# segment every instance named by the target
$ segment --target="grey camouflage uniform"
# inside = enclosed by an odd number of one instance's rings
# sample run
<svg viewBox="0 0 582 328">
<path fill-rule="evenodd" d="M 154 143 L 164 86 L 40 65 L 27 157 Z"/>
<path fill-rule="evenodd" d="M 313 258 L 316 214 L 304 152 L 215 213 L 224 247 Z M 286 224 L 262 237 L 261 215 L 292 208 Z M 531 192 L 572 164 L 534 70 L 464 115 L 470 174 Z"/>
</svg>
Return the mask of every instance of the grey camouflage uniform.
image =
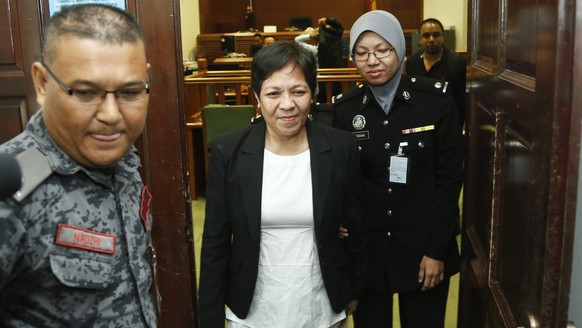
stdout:
<svg viewBox="0 0 582 328">
<path fill-rule="evenodd" d="M 148 260 L 147 248 L 151 243 L 152 220 L 148 212 L 145 220 L 140 219 L 143 185 L 137 169 L 140 164 L 136 149 L 132 147 L 110 172 L 84 169 L 56 146 L 48 134 L 40 111 L 33 116 L 24 132 L 0 147 L 0 152 L 18 154 L 34 146 L 46 157 L 52 173 L 27 196 L 19 202 L 14 198 L 0 200 L 0 327 L 156 327 L 156 320 L 153 299 L 150 292 L 152 276 Z M 113 244 L 101 247 L 110 250 L 112 254 L 96 251 L 89 241 L 77 240 L 77 247 L 67 246 L 57 242 L 67 240 L 65 232 L 77 232 L 89 238 L 113 240 Z M 57 236 L 59 225 L 63 225 L 62 234 Z M 23 170 L 26 179 L 26 166 Z"/>
</svg>

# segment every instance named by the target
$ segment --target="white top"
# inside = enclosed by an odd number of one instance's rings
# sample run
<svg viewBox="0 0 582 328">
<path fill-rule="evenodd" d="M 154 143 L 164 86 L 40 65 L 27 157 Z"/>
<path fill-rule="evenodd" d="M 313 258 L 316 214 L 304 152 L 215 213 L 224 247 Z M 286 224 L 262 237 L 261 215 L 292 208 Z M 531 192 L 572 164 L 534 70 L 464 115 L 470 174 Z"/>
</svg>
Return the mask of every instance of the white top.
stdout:
<svg viewBox="0 0 582 328">
<path fill-rule="evenodd" d="M 262 194 L 260 259 L 256 286 L 250 310 L 246 319 L 240 319 L 227 308 L 226 313 L 227 319 L 251 328 L 260 327 L 291 327 L 328 328 L 345 318 L 344 310 L 337 314 L 333 311 L 326 292 L 321 274 L 315 239 L 313 212 L 312 187 L 309 150 L 297 155 L 289 156 L 279 156 L 265 149 Z"/>
</svg>

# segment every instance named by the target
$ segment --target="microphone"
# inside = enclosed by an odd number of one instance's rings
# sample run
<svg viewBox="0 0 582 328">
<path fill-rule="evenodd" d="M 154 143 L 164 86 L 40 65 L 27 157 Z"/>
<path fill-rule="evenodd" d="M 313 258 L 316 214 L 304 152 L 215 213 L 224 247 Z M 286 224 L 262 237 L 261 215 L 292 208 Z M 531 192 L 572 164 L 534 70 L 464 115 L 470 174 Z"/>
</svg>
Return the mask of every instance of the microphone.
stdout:
<svg viewBox="0 0 582 328">
<path fill-rule="evenodd" d="M 11 155 L 7 154 L 0 153 L 0 200 L 2 200 L 9 197 L 18 191 L 19 191 L 22 185 L 22 174 L 20 166 L 15 157 Z"/>
</svg>

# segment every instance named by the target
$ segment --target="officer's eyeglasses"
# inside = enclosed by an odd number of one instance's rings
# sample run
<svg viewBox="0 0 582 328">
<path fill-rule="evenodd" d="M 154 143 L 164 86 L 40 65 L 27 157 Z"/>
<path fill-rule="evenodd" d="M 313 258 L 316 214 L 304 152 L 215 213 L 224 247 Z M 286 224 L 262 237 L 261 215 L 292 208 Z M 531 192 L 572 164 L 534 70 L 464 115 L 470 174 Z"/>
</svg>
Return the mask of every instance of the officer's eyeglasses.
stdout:
<svg viewBox="0 0 582 328">
<path fill-rule="evenodd" d="M 442 36 L 442 33 L 437 31 L 438 32 L 431 32 L 433 33 L 427 32 L 424 33 L 420 36 L 425 39 L 430 39 L 431 36 L 434 38 L 432 39 L 436 39 Z"/>
<path fill-rule="evenodd" d="M 136 104 L 145 100 L 145 95 L 149 93 L 150 89 L 149 86 L 149 82 L 145 82 L 145 84 L 141 86 L 129 87 L 112 91 L 97 89 L 73 89 L 65 85 L 52 71 L 46 64 L 43 64 L 50 75 L 63 91 L 69 95 L 74 100 L 80 103 L 88 105 L 96 105 L 101 103 L 105 98 L 108 93 L 113 93 L 120 104 Z"/>
<path fill-rule="evenodd" d="M 378 59 L 382 59 L 390 56 L 391 52 L 395 51 L 393 46 L 392 48 L 374 50 L 373 52 L 355 52 L 353 56 L 354 60 L 362 62 L 368 61 L 370 53 L 371 54 L 372 54 Z"/>
</svg>

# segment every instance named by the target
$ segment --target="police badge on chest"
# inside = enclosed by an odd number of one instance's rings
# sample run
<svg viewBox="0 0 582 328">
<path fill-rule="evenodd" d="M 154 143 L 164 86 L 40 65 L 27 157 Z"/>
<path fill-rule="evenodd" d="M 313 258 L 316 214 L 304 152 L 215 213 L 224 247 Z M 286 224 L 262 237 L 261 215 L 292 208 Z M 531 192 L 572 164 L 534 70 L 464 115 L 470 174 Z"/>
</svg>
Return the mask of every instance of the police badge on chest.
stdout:
<svg viewBox="0 0 582 328">
<path fill-rule="evenodd" d="M 356 137 L 359 140 L 369 140 L 370 138 L 370 134 L 369 130 L 363 131 L 361 131 L 365 128 L 366 124 L 366 120 L 364 116 L 362 115 L 357 115 L 353 117 L 352 124 L 353 128 L 357 131 L 353 132 L 352 132 Z"/>
</svg>

